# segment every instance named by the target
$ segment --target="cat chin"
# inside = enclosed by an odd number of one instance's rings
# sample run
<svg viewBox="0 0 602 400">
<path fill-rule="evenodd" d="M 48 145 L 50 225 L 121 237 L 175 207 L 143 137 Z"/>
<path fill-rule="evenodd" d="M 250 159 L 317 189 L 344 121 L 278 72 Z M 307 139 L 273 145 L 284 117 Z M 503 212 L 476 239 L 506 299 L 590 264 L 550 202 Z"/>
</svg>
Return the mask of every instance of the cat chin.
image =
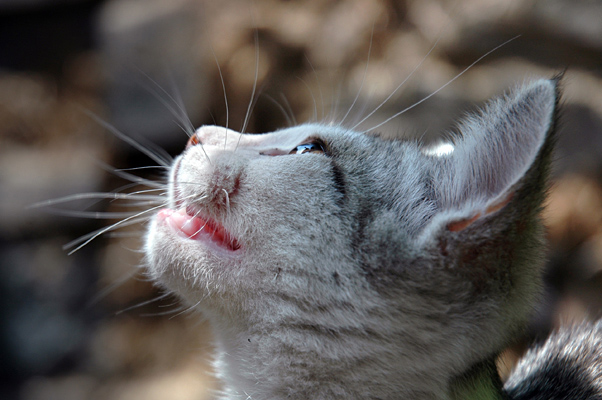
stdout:
<svg viewBox="0 0 602 400">
<path fill-rule="evenodd" d="M 183 237 L 182 233 L 170 226 L 165 217 L 158 214 L 152 221 L 147 234 L 146 247 L 146 261 L 148 274 L 155 281 L 189 301 L 197 302 L 201 298 L 209 298 L 218 293 L 232 290 L 231 285 L 236 285 L 236 280 L 230 275 L 236 275 L 236 271 L 240 271 L 240 266 L 243 250 L 230 251 L 207 237 L 200 240 Z"/>
</svg>

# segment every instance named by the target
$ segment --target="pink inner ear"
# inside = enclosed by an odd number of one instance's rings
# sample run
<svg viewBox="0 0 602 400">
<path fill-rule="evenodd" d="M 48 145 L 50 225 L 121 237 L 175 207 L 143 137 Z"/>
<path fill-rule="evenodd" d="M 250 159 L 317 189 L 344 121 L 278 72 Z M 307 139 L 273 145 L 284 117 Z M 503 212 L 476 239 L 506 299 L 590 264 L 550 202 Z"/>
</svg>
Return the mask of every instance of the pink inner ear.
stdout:
<svg viewBox="0 0 602 400">
<path fill-rule="evenodd" d="M 487 207 L 484 213 L 478 212 L 473 216 L 471 217 L 452 222 L 447 225 L 447 228 L 449 231 L 456 232 L 462 231 L 474 222 L 483 216 L 486 216 L 498 211 L 505 207 L 512 199 L 514 195 L 514 192 L 510 192 L 510 193 L 500 200 L 492 204 Z"/>
</svg>

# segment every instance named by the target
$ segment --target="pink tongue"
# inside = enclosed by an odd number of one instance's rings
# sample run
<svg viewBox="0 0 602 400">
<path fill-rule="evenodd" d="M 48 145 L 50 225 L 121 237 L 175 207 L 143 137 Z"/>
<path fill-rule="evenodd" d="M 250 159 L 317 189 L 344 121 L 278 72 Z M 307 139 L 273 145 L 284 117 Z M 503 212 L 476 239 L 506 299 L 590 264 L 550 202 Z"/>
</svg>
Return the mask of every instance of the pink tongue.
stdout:
<svg viewBox="0 0 602 400">
<path fill-rule="evenodd" d="M 206 225 L 205 221 L 198 217 L 188 215 L 184 210 L 175 211 L 170 209 L 163 209 L 159 211 L 158 216 L 159 220 L 165 220 L 168 225 L 185 237 L 192 239 L 196 239 Z"/>
<path fill-rule="evenodd" d="M 163 209 L 159 211 L 157 217 L 159 222 L 164 222 L 182 237 L 195 240 L 210 240 L 219 245 L 233 251 L 238 250 L 240 246 L 237 241 L 228 234 L 222 226 L 212 221 L 206 221 L 200 217 L 188 214 L 185 208 L 175 211 L 171 209 Z"/>
</svg>

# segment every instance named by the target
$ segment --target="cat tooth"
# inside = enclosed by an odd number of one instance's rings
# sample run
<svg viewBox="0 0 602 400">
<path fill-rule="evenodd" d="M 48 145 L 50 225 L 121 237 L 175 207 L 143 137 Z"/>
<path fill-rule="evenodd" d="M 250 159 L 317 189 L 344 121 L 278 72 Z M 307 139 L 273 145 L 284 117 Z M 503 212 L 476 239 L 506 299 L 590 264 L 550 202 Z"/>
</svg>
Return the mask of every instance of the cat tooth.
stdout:
<svg viewBox="0 0 602 400">
<path fill-rule="evenodd" d="M 188 239 L 199 240 L 204 237 L 216 243 L 233 251 L 239 249 L 240 245 L 237 240 L 231 237 L 224 227 L 212 221 L 207 221 L 202 218 L 198 217 L 197 213 L 194 207 L 189 206 L 187 207 L 182 207 L 177 210 L 165 209 L 159 211 L 157 217 L 159 221 L 162 221 L 172 229 L 180 236 Z"/>
<path fill-rule="evenodd" d="M 182 236 L 188 238 L 194 239 L 201 231 L 204 225 L 203 221 L 198 218 L 192 217 L 185 212 L 185 208 L 176 211 L 178 212 L 165 213 L 166 217 L 165 220 L 167 224 Z"/>
<path fill-rule="evenodd" d="M 188 237 L 194 240 L 202 230 L 204 225 L 203 221 L 198 218 L 190 217 L 186 221 L 180 228 L 181 232 L 182 232 Z"/>
</svg>

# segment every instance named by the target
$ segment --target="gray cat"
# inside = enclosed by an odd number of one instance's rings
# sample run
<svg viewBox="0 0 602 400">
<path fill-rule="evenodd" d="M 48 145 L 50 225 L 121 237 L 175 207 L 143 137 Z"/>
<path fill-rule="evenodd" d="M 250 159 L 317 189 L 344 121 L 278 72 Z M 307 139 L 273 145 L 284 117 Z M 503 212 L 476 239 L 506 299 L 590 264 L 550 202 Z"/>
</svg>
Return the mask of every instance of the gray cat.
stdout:
<svg viewBox="0 0 602 400">
<path fill-rule="evenodd" d="M 222 397 L 233 399 L 602 399 L 601 324 L 554 334 L 545 345 L 529 352 L 503 388 L 494 366 L 497 355 L 523 328 L 539 293 L 544 252 L 541 214 L 554 138 L 558 92 L 556 80 L 538 80 L 489 103 L 483 111 L 464 120 L 451 143 L 425 148 L 412 141 L 391 140 L 329 124 L 306 124 L 261 135 L 240 134 L 222 127 L 205 126 L 197 130 L 170 170 L 167 205 L 152 219 L 146 245 L 147 273 L 162 287 L 174 292 L 210 321 L 216 340 L 216 370 L 224 385 Z"/>
</svg>

